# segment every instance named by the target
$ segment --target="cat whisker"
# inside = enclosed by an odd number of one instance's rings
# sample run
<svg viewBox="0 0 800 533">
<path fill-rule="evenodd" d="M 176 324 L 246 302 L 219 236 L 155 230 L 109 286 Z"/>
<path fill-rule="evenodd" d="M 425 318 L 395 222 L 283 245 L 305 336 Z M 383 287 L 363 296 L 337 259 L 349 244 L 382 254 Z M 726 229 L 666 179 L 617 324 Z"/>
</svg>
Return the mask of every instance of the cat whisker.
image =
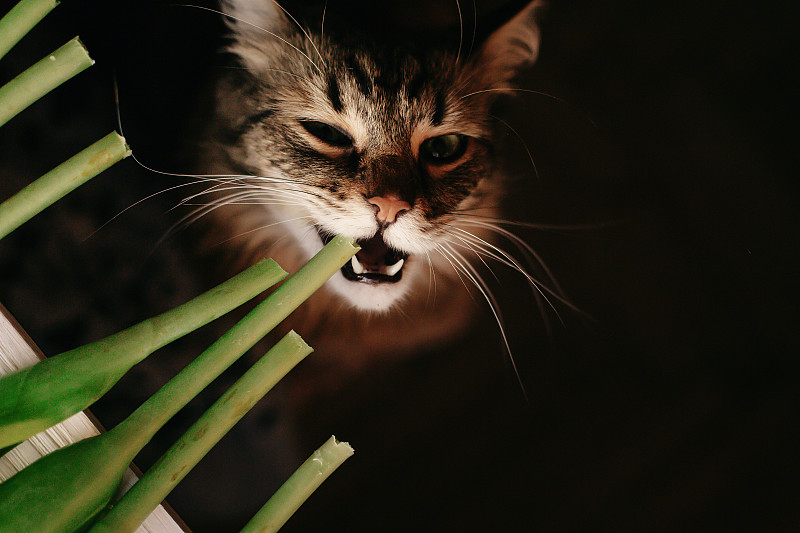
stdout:
<svg viewBox="0 0 800 533">
<path fill-rule="evenodd" d="M 212 181 L 222 183 L 242 182 L 246 179 L 255 179 L 263 181 L 270 181 L 280 183 L 299 183 L 295 181 L 282 178 L 270 178 L 257 176 L 237 174 L 221 174 L 217 175 L 201 174 L 176 173 L 163 171 L 150 167 L 137 158 L 135 153 L 131 153 L 131 158 L 136 164 L 152 173 L 171 177 L 188 178 L 194 180 L 193 182 L 172 187 L 159 192 L 144 199 L 140 200 L 140 202 L 159 194 L 180 187 Z M 121 111 L 119 92 L 119 88 L 116 76 L 114 76 L 114 95 L 115 99 L 116 117 L 120 133 L 124 138 L 124 131 L 122 126 Z M 139 203 L 138 202 L 127 208 L 123 212 Z"/>
<path fill-rule="evenodd" d="M 500 281 L 493 269 L 489 266 L 483 258 L 485 256 L 495 260 L 523 274 L 526 278 L 533 292 L 534 298 L 545 326 L 548 336 L 552 338 L 552 329 L 543 301 L 547 303 L 556 315 L 564 328 L 565 326 L 564 321 L 558 311 L 543 292 L 540 287 L 541 284 L 522 268 L 512 257 L 510 261 L 504 260 L 492 252 L 488 252 L 482 247 L 477 250 L 469 240 L 461 237 L 456 237 L 460 242 L 460 244 L 449 241 L 453 244 L 468 248 L 483 264 L 499 284 Z"/>
<path fill-rule="evenodd" d="M 321 194 L 300 188 L 270 187 L 257 182 L 262 179 L 255 178 L 255 182 L 250 181 L 246 182 L 247 186 L 253 188 L 265 191 L 272 191 L 289 194 L 292 194 L 298 197 L 310 197 L 321 198 Z M 296 182 L 272 182 L 275 183 L 279 183 L 282 185 L 286 183 L 290 183 L 293 185 L 303 185 L 302 183 Z M 264 181 L 269 182 L 266 178 Z"/>
<path fill-rule="evenodd" d="M 505 331 L 504 322 L 496 299 L 486 283 L 474 267 L 462 255 L 447 244 L 441 244 L 438 248 L 440 252 L 446 255 L 451 259 L 450 263 L 458 272 L 459 268 L 466 278 L 477 288 L 488 304 L 498 326 L 505 349 L 507 353 L 519 385 L 524 397 L 528 402 L 528 397 L 527 392 L 523 383 Z"/>
<path fill-rule="evenodd" d="M 183 216 L 170 230 L 174 229 L 181 226 L 186 227 L 219 208 L 228 205 L 233 205 L 238 201 L 249 197 L 254 193 L 250 191 L 240 192 L 241 193 L 232 194 L 212 200 L 209 203 L 203 204 L 198 208 Z"/>
<path fill-rule="evenodd" d="M 280 205 L 303 206 L 301 202 L 289 202 L 287 198 L 306 199 L 301 195 L 305 191 L 289 190 L 284 189 L 279 191 L 261 186 L 254 187 L 251 183 L 245 181 L 239 176 L 234 177 L 227 176 L 223 178 L 219 177 L 199 179 L 194 182 L 182 184 L 162 190 L 140 201 L 165 192 L 179 188 L 204 182 L 211 182 L 215 184 L 204 190 L 186 197 L 172 207 L 170 211 L 186 205 L 197 205 L 192 203 L 196 199 L 203 196 L 223 193 L 236 190 L 243 191 L 237 202 L 227 202 L 245 206 L 244 198 L 249 198 L 253 200 L 247 205 Z M 274 179 L 269 181 L 283 182 L 284 180 Z M 210 204 L 200 204 L 204 206 L 212 205 L 220 199 Z M 277 198 L 281 202 L 275 201 Z"/>
<path fill-rule="evenodd" d="M 327 67 L 327 65 L 323 57 L 315 43 L 306 30 L 295 18 L 291 13 L 287 10 L 276 0 L 272 0 L 273 4 L 277 6 L 287 16 L 291 19 L 304 35 L 310 44 L 314 49 L 319 57 L 322 64 Z"/>
<path fill-rule="evenodd" d="M 310 191 L 300 189 L 276 188 L 267 187 L 258 182 L 270 183 L 284 185 L 286 184 L 305 185 L 298 181 L 284 178 L 239 174 L 201 175 L 169 173 L 152 169 L 139 163 L 143 168 L 159 174 L 177 177 L 189 177 L 197 180 L 194 182 L 182 185 L 192 185 L 209 181 L 217 182 L 219 186 L 236 184 L 236 187 L 247 189 L 258 189 L 259 191 L 285 195 L 300 199 L 307 199 L 310 197 L 322 197 L 318 194 Z M 201 195 L 218 191 L 214 186 L 196 195 Z"/>
<path fill-rule="evenodd" d="M 282 69 L 272 68 L 261 68 L 257 69 L 249 67 L 243 66 L 226 65 L 221 67 L 222 68 L 230 70 L 260 71 L 278 72 L 291 76 L 311 84 L 311 80 L 301 75 L 288 71 Z"/>
<path fill-rule="evenodd" d="M 476 243 L 469 244 L 468 241 L 457 237 L 461 242 L 460 246 L 468 248 L 479 257 L 485 256 L 495 260 L 502 264 L 511 268 L 522 274 L 526 279 L 530 288 L 533 292 L 534 297 L 538 304 L 544 300 L 556 315 L 564 328 L 565 324 L 560 314 L 545 292 L 552 293 L 547 287 L 534 278 L 526 271 L 514 260 L 507 260 L 492 251 L 482 247 Z M 543 306 L 539 305 L 542 316 L 546 321 L 547 314 L 543 312 Z"/>
<path fill-rule="evenodd" d="M 471 226 L 476 226 L 489 229 L 505 237 L 515 245 L 521 252 L 529 257 L 544 270 L 546 274 L 558 291 L 563 294 L 562 290 L 553 274 L 539 255 L 528 243 L 518 236 L 502 227 L 490 223 L 478 221 L 464 221 L 461 223 Z M 464 230 L 456 227 L 460 231 L 466 231 Z"/>
<path fill-rule="evenodd" d="M 281 178 L 269 177 L 271 178 L 242 174 L 194 174 L 169 172 L 156 169 L 149 166 L 143 163 L 132 153 L 130 157 L 141 167 L 148 171 L 156 174 L 170 177 L 185 178 L 189 178 L 195 181 L 186 185 L 211 181 L 217 181 L 221 183 L 227 183 L 236 181 L 241 182 L 246 179 L 256 179 L 267 180 L 282 183 L 297 183 L 294 181 Z"/>
<path fill-rule="evenodd" d="M 507 127 L 518 139 L 521 143 L 527 154 L 532 166 L 535 175 L 538 180 L 539 176 L 538 170 L 531 152 L 524 138 L 520 135 L 516 129 L 512 127 L 509 123 L 502 119 L 494 115 L 490 114 L 489 116 L 498 121 Z"/>
<path fill-rule="evenodd" d="M 543 298 L 544 298 L 556 314 L 563 326 L 564 322 L 560 314 L 548 297 L 548 295 L 574 311 L 585 315 L 585 313 L 570 302 L 563 294 L 563 292 L 550 271 L 537 255 L 531 250 L 535 258 L 537 263 L 546 273 L 555 287 L 555 291 L 535 278 L 514 258 L 504 250 L 460 228 L 452 227 L 479 249 L 483 253 L 495 260 L 515 270 L 524 276 L 528 281 L 531 288 Z"/>
<path fill-rule="evenodd" d="M 450 264 L 459 280 L 461 282 L 471 299 L 475 302 L 475 300 L 467 284 L 464 280 L 462 276 L 462 271 L 456 265 L 446 252 L 444 252 L 442 248 L 444 245 L 444 243 L 440 243 L 436 245 L 436 251 Z"/>
<path fill-rule="evenodd" d="M 244 185 L 232 187 L 225 189 L 219 189 L 215 191 L 208 191 L 217 193 L 226 191 L 241 190 L 238 194 L 243 196 L 236 203 L 236 205 L 280 205 L 301 207 L 306 205 L 302 196 L 288 194 L 290 195 L 283 194 L 283 191 L 254 188 Z M 193 205 L 182 201 L 182 204 Z"/>
<path fill-rule="evenodd" d="M 475 91 L 460 97 L 459 101 L 476 95 L 492 92 L 498 92 L 505 93 L 514 92 L 532 94 L 548 98 L 570 108 L 578 111 L 583 117 L 587 121 L 596 129 L 600 128 L 592 119 L 589 114 L 574 105 L 563 99 L 554 95 L 541 91 L 529 89 L 513 87 L 501 87 L 497 88 L 492 88 Z"/>
<path fill-rule="evenodd" d="M 144 202 L 162 194 L 184 187 L 195 185 L 197 182 L 191 182 L 177 185 L 163 189 L 142 198 L 123 209 L 105 222 L 87 236 L 85 240 L 92 238 L 96 234 L 123 214 Z"/>
<path fill-rule="evenodd" d="M 455 0 L 456 5 L 458 13 L 459 23 L 459 42 L 457 54 L 455 62 L 456 66 L 459 63 L 463 44 L 463 18 L 460 4 L 459 0 Z"/>
<path fill-rule="evenodd" d="M 325 0 L 320 27 L 320 40 L 324 42 L 324 27 L 326 12 L 327 10 L 328 0 Z"/>
<path fill-rule="evenodd" d="M 474 47 L 477 34 L 477 23 L 478 15 L 477 11 L 476 0 L 472 0 L 473 10 L 473 26 L 472 37 L 469 50 L 467 56 L 468 58 L 471 57 Z"/>
<path fill-rule="evenodd" d="M 318 72 L 322 75 L 322 71 L 320 68 L 310 57 L 297 47 L 279 35 L 266 29 L 241 18 L 212 8 L 191 4 L 174 4 L 172 5 L 183 7 L 194 8 L 214 13 L 249 26 L 277 39 L 296 51 L 306 59 L 311 65 L 315 67 Z M 275 3 L 278 7 L 286 12 L 276 1 Z M 300 29 L 305 33 L 305 30 Z M 292 16 L 287 13 L 287 15 Z"/>
<path fill-rule="evenodd" d="M 242 232 L 222 241 L 216 243 L 215 246 L 220 246 L 228 243 L 237 239 L 256 232 L 272 227 L 279 225 L 312 218 L 313 217 L 307 216 L 302 216 L 289 219 L 280 220 L 280 221 L 264 225 Z"/>
<path fill-rule="evenodd" d="M 280 187 L 271 188 L 264 186 L 257 182 L 262 181 L 270 183 L 287 184 L 291 184 L 303 187 L 313 188 L 313 185 L 306 184 L 296 180 L 283 179 L 254 176 L 247 176 L 246 183 L 250 186 L 266 191 L 274 191 L 282 193 L 290 194 L 307 199 L 315 198 L 324 199 L 323 195 L 313 191 L 300 188 L 295 189 L 291 189 Z"/>
<path fill-rule="evenodd" d="M 527 222 L 504 219 L 492 216 L 469 213 L 469 211 L 486 209 L 488 207 L 482 206 L 478 207 L 452 210 L 461 217 L 468 217 L 472 220 L 482 219 L 491 221 L 496 224 L 500 224 L 510 226 L 522 227 L 545 231 L 585 231 L 594 230 L 617 225 L 624 221 L 616 221 L 588 224 L 551 224 Z M 496 209 L 499 206 L 489 206 Z"/>
<path fill-rule="evenodd" d="M 184 229 L 198 220 L 222 206 L 227 205 L 245 193 L 240 193 L 236 195 L 230 195 L 227 197 L 218 199 L 195 210 L 182 217 L 169 228 L 160 239 L 156 242 L 155 247 L 159 246 L 178 229 Z"/>
<path fill-rule="evenodd" d="M 436 296 L 437 292 L 437 285 L 435 271 L 432 260 L 430 256 L 430 252 L 426 251 L 424 254 L 427 262 L 429 274 L 429 279 L 428 290 L 426 300 L 426 306 L 431 305 L 431 293 L 433 293 L 433 300 L 435 301 Z"/>
<path fill-rule="evenodd" d="M 296 189 L 272 188 L 266 187 L 245 185 L 246 188 L 257 191 L 265 195 L 271 195 L 276 198 L 289 198 L 303 202 L 308 202 L 321 196 L 312 192 Z M 298 206 L 303 204 L 297 203 Z"/>
<path fill-rule="evenodd" d="M 260 194 L 261 195 L 254 196 L 247 201 L 240 201 L 235 205 L 254 205 L 265 206 L 269 205 L 282 206 L 303 207 L 306 204 L 286 198 Z"/>
<path fill-rule="evenodd" d="M 461 100 L 477 95 L 492 92 L 517 92 L 528 93 L 546 97 L 568 105 L 567 102 L 560 98 L 545 92 L 529 89 L 514 87 L 496 87 L 494 88 L 489 88 L 475 91 L 460 97 L 459 100 Z"/>
<path fill-rule="evenodd" d="M 170 209 L 170 211 L 174 210 L 184 205 L 191 205 L 190 202 L 201 196 L 245 188 L 241 185 L 237 185 L 229 188 L 229 183 L 218 183 L 200 192 L 191 195 L 183 199 Z"/>
<path fill-rule="evenodd" d="M 470 210 L 471 211 L 496 210 L 501 208 L 501 204 L 495 204 L 491 205 L 477 205 L 473 207 L 456 209 L 451 210 L 451 213 L 456 214 L 463 215 L 461 214 L 472 216 L 494 219 L 496 217 L 491 217 L 483 215 L 469 214 Z"/>
<path fill-rule="evenodd" d="M 489 254 L 481 253 L 483 251 L 476 250 L 472 245 L 469 240 L 459 236 L 454 236 L 450 234 L 451 237 L 455 237 L 458 241 L 458 243 L 456 243 L 451 239 L 448 240 L 449 243 L 458 245 L 469 249 L 492 275 L 499 284 L 500 281 L 493 269 L 488 265 L 484 259 L 484 257 L 488 257 L 493 258 Z"/>
<path fill-rule="evenodd" d="M 183 205 L 192 205 L 191 202 L 196 199 L 202 196 L 214 194 L 218 194 L 237 190 L 250 192 L 254 194 L 259 194 L 266 198 L 265 193 L 272 192 L 269 189 L 257 188 L 252 187 L 245 183 L 232 181 L 230 182 L 218 183 L 200 192 L 191 195 L 185 198 L 170 210 L 173 210 Z"/>
<path fill-rule="evenodd" d="M 216 210 L 222 207 L 230 205 L 301 205 L 284 202 L 265 202 L 262 195 L 255 191 L 245 191 L 215 199 L 207 204 L 203 204 L 198 208 L 184 216 L 169 228 L 155 246 L 160 245 L 165 239 L 171 235 L 178 229 L 184 229 L 204 217 Z M 250 202 L 251 200 L 261 198 L 261 200 Z M 301 218 L 309 218 L 307 217 L 298 217 Z"/>
<path fill-rule="evenodd" d="M 296 207 L 301 205 L 301 204 L 283 201 L 266 201 L 262 198 L 253 198 L 253 199 L 233 201 L 227 205 L 248 206 L 248 205 L 259 206 L 275 205 L 284 206 L 291 206 Z M 207 206 L 210 204 L 202 203 L 187 203 L 186 206 Z"/>
</svg>

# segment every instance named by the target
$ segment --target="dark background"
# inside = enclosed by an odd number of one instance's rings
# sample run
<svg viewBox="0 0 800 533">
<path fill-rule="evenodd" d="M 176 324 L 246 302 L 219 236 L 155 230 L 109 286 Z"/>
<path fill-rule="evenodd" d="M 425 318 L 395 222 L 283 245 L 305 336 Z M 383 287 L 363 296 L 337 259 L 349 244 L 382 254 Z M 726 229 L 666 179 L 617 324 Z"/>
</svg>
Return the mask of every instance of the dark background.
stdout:
<svg viewBox="0 0 800 533">
<path fill-rule="evenodd" d="M 523 280 L 500 267 L 494 284 L 528 400 L 523 397 L 488 310 L 472 332 L 449 349 L 405 363 L 389 363 L 333 394 L 304 420 L 297 450 L 279 450 L 282 413 L 270 406 L 253 415 L 178 488 L 170 500 L 195 531 L 237 531 L 295 464 L 272 468 L 268 456 L 304 458 L 332 433 L 352 443 L 357 452 L 288 522 L 285 531 L 684 531 L 793 531 L 800 527 L 797 454 L 798 286 L 796 148 L 796 14 L 793 2 L 552 1 L 542 18 L 541 60 L 519 85 L 554 97 L 526 93 L 500 103 L 501 115 L 519 135 L 506 131 L 516 182 L 508 203 L 509 217 L 558 228 L 517 230 L 543 257 L 575 305 L 593 318 L 557 305 L 563 324 L 549 311 L 550 335 Z M 0 128 L 0 200 L 116 127 L 113 77 L 119 82 L 124 133 L 143 164 L 181 173 L 182 140 L 192 136 L 191 114 L 202 86 L 222 64 L 215 55 L 223 25 L 209 12 L 156 2 L 67 0 L 0 62 L 2 82 L 79 33 L 99 63 Z M 182 233 L 169 232 L 178 196 L 163 194 L 125 208 L 182 180 L 149 173 L 128 159 L 69 196 L 0 242 L 0 299 L 48 355 L 101 337 L 188 299 L 208 286 L 213 265 L 197 264 Z M 157 354 L 138 368 L 94 411 L 111 426 L 224 329 L 225 321 Z M 455 2 L 406 2 L 385 6 L 329 1 L 328 11 L 359 21 L 358 14 L 397 20 L 394 27 L 454 28 Z M 144 467 L 202 410 L 202 403 L 190 407 L 138 461 Z M 496 3 L 480 2 L 479 29 L 493 21 Z M 468 36 L 474 19 L 469 2 L 461 2 Z M 536 161 L 534 173 L 522 142 Z"/>
</svg>

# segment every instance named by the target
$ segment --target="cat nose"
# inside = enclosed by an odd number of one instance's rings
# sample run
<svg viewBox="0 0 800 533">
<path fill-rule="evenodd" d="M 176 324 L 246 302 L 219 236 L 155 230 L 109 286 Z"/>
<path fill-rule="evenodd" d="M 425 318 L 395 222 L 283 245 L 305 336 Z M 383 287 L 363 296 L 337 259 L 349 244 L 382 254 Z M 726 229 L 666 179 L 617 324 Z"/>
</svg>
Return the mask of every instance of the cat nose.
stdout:
<svg viewBox="0 0 800 533">
<path fill-rule="evenodd" d="M 383 224 L 389 224 L 395 222 L 397 215 L 403 211 L 407 211 L 411 209 L 411 205 L 405 201 L 401 200 L 395 195 L 390 194 L 383 196 L 377 196 L 367 199 L 369 203 L 377 207 L 377 211 L 376 216 L 379 222 Z"/>
</svg>

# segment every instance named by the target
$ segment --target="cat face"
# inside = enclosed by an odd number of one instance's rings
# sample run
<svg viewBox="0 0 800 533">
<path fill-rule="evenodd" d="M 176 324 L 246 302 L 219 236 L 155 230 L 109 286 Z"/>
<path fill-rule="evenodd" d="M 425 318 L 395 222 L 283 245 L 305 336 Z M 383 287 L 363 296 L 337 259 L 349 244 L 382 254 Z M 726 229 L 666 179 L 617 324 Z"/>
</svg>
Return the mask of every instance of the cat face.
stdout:
<svg viewBox="0 0 800 533">
<path fill-rule="evenodd" d="M 226 6 L 235 39 L 230 47 L 242 68 L 221 82 L 217 95 L 219 127 L 216 135 L 230 166 L 246 176 L 233 193 L 236 203 L 250 203 L 246 217 L 265 246 L 288 238 L 307 261 L 336 233 L 356 239 L 362 249 L 331 281 L 328 286 L 356 308 L 375 312 L 391 308 L 426 280 L 439 275 L 454 275 L 462 256 L 454 256 L 447 247 L 458 239 L 459 220 L 491 212 L 497 204 L 499 191 L 493 156 L 489 109 L 493 99 L 520 67 L 533 61 L 538 47 L 538 34 L 531 20 L 535 2 L 490 37 L 479 52 L 468 58 L 457 53 L 382 48 L 357 41 L 307 33 L 271 0 L 230 0 Z"/>
</svg>

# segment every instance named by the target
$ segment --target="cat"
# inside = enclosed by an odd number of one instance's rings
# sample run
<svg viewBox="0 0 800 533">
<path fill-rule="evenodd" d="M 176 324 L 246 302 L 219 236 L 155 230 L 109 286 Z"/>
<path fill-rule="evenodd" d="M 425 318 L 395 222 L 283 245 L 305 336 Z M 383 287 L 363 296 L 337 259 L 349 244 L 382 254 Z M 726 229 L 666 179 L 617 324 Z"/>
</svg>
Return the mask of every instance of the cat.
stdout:
<svg viewBox="0 0 800 533">
<path fill-rule="evenodd" d="M 477 267 L 487 256 L 522 270 L 514 259 L 491 244 L 494 232 L 506 233 L 494 225 L 505 182 L 496 154 L 490 110 L 499 95 L 511 90 L 512 79 L 536 60 L 541 36 L 535 19 L 542 1 L 534 0 L 468 52 L 460 39 L 456 50 L 402 48 L 372 43 L 352 33 L 335 35 L 321 25 L 317 33 L 302 26 L 273 0 L 224 0 L 222 6 L 231 35 L 227 50 L 235 64 L 217 83 L 212 114 L 200 152 L 200 171 L 211 183 L 198 197 L 211 199 L 191 217 L 203 220 L 208 245 L 224 242 L 225 257 L 237 270 L 267 255 L 293 273 L 337 234 L 354 238 L 362 250 L 286 322 L 316 348 L 315 363 L 345 372 L 357 371 L 386 356 L 426 351 L 464 331 L 475 309 L 474 292 L 492 302 Z"/>
</svg>

